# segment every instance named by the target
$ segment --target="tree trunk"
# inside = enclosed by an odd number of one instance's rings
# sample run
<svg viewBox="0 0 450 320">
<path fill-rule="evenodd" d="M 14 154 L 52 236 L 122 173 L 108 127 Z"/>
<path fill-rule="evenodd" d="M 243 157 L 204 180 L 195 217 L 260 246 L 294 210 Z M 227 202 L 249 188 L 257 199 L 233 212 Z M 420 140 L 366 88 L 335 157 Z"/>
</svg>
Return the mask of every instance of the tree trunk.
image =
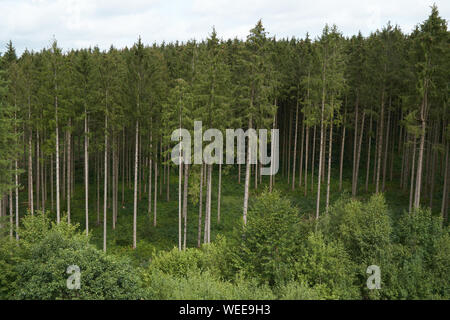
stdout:
<svg viewBox="0 0 450 320">
<path fill-rule="evenodd" d="M 355 197 L 357 193 L 357 189 L 359 173 L 360 158 L 362 141 L 364 129 L 365 116 L 365 112 L 364 110 L 362 117 L 360 134 L 359 138 L 359 142 L 357 142 L 357 147 L 358 145 L 356 160 L 354 175 L 354 181 L 352 187 L 352 196 Z"/>
<path fill-rule="evenodd" d="M 446 145 L 445 166 L 444 174 L 443 195 L 441 209 L 441 215 L 442 217 L 444 222 L 446 223 L 448 219 L 448 197 L 449 181 L 449 158 L 449 142 L 447 141 Z"/>
<path fill-rule="evenodd" d="M 189 169 L 189 164 L 184 164 L 184 179 L 183 200 L 183 211 L 184 225 L 184 229 L 183 236 L 184 234 L 183 243 L 183 250 L 186 250 L 187 234 L 187 211 L 188 201 L 187 203 L 188 197 L 188 189 Z"/>
<path fill-rule="evenodd" d="M 86 236 L 88 236 L 89 232 L 89 197 L 88 199 L 89 191 L 89 165 L 88 144 L 89 143 L 88 136 L 88 126 L 87 111 L 85 107 L 84 131 L 85 135 L 84 136 L 84 165 L 85 169 L 84 172 L 85 178 L 84 176 L 85 184 L 85 222 Z"/>
<path fill-rule="evenodd" d="M 410 214 L 412 211 L 413 203 L 413 199 L 414 181 L 415 166 L 416 148 L 416 137 L 414 134 L 413 146 L 412 165 L 411 172 L 410 191 L 409 210 Z"/>
<path fill-rule="evenodd" d="M 391 113 L 389 108 L 388 113 L 388 117 L 386 129 L 386 139 L 384 156 L 383 163 L 383 168 L 382 187 L 382 192 L 386 191 L 385 190 L 385 182 L 386 178 L 387 162 L 388 155 L 389 139 L 390 121 Z"/>
<path fill-rule="evenodd" d="M 219 163 L 219 169 L 218 186 L 218 190 L 217 211 L 217 223 L 220 224 L 220 220 L 221 198 L 221 190 L 222 172 L 222 165 L 223 164 Z"/>
<path fill-rule="evenodd" d="M 315 160 L 315 155 L 316 137 L 316 125 L 314 125 L 313 134 L 313 141 L 312 146 L 313 144 L 312 153 L 312 157 L 311 174 L 311 190 L 313 193 L 314 189 L 314 178 Z"/>
<path fill-rule="evenodd" d="M 302 121 L 302 125 L 301 132 L 302 136 L 301 137 L 300 154 L 299 173 L 299 186 L 300 188 L 302 184 L 303 170 L 303 158 L 304 148 L 305 130 L 305 124 L 304 122 L 305 118 L 303 114 Z"/>
<path fill-rule="evenodd" d="M 344 154 L 345 140 L 346 128 L 344 123 L 343 125 L 342 138 L 341 143 L 340 162 L 339 181 L 339 190 L 341 193 L 342 189 L 342 184 L 343 166 Z"/>
<path fill-rule="evenodd" d="M 107 182 L 108 172 L 108 132 L 107 134 L 108 126 L 108 118 L 106 113 L 105 115 L 105 137 L 104 164 L 104 203 L 103 208 L 104 212 L 103 219 L 103 251 L 106 252 L 107 228 L 107 196 L 108 186 Z"/>
<path fill-rule="evenodd" d="M 246 168 L 246 172 L 244 190 L 244 198 L 243 213 L 243 217 L 244 225 L 246 225 L 247 221 L 247 214 L 248 206 L 249 192 L 250 168 L 251 156 L 250 139 L 248 139 L 247 155 Z M 248 125 L 250 130 L 252 127 L 252 119 L 250 116 L 249 120 L 249 124 Z"/>
<path fill-rule="evenodd" d="M 56 129 L 56 202 L 57 220 L 57 224 L 61 223 L 60 222 L 60 180 L 59 159 L 59 138 L 58 117 L 58 110 L 57 95 L 55 98 L 55 109 Z"/>
<path fill-rule="evenodd" d="M 332 153 L 332 141 L 333 123 L 333 119 L 331 120 L 330 129 L 329 142 L 328 161 L 328 169 L 327 184 L 326 203 L 326 211 L 328 214 L 329 203 L 330 189 L 331 177 L 331 173 Z"/>
<path fill-rule="evenodd" d="M 304 191 L 304 195 L 306 198 L 308 187 L 307 189 L 308 183 L 307 185 L 308 179 L 308 166 L 309 142 L 309 128 L 310 127 L 306 126 L 306 140 L 305 145 L 305 163 L 304 184 L 305 182 Z"/>
<path fill-rule="evenodd" d="M 379 193 L 380 189 L 380 181 L 381 161 L 382 152 L 383 140 L 384 120 L 384 97 L 385 93 L 383 88 L 381 103 L 381 108 L 380 121 L 379 134 L 379 138 L 377 146 L 377 161 L 376 182 L 376 193 Z"/>
<path fill-rule="evenodd" d="M 368 147 L 367 164 L 366 173 L 365 190 L 367 193 L 368 189 L 369 180 L 370 168 L 371 150 L 372 136 L 371 138 L 372 128 L 372 114 L 371 112 L 370 120 L 369 131 L 367 137 L 368 135 Z"/>
<path fill-rule="evenodd" d="M 69 119 L 69 128 L 67 134 L 67 163 L 67 212 L 68 224 L 72 223 L 71 222 L 71 199 L 70 201 L 71 195 L 71 188 L 70 190 L 71 184 L 71 171 L 70 173 L 71 167 L 71 131 L 70 133 L 71 127 L 71 119 Z"/>
<path fill-rule="evenodd" d="M 40 190 L 40 160 L 39 162 L 40 154 L 40 147 L 39 143 L 40 141 L 39 134 L 39 130 L 36 130 L 36 210 L 40 210 L 39 200 Z"/>
<path fill-rule="evenodd" d="M 297 93 L 296 113 L 295 122 L 294 142 L 293 160 L 292 179 L 292 190 L 294 190 L 295 189 L 296 163 L 297 146 L 298 126 L 298 116 L 299 110 L 298 95 L 298 91 Z"/>
<path fill-rule="evenodd" d="M 414 208 L 419 208 L 420 204 L 421 191 L 422 179 L 422 171 L 423 159 L 425 139 L 426 128 L 425 115 L 424 116 L 425 110 L 425 102 L 422 103 L 421 122 L 421 132 L 419 152 L 418 157 L 418 161 L 416 181 L 416 185 L 414 203 Z"/>
<path fill-rule="evenodd" d="M 153 226 L 156 227 L 157 223 L 157 201 L 158 187 L 157 189 L 158 183 L 157 185 L 158 179 L 157 181 L 158 175 L 158 168 L 157 155 L 155 152 L 155 156 L 154 171 L 155 171 L 154 176 L 154 199 L 153 203 L 154 207 L 153 212 Z"/>
<path fill-rule="evenodd" d="M 324 148 L 324 120 L 325 98 L 325 87 L 323 87 L 322 92 L 322 100 L 321 113 L 320 134 L 320 140 L 319 161 L 318 183 L 317 189 L 316 210 L 316 219 L 320 218 L 319 217 L 320 203 L 320 191 L 321 185 L 322 167 Z"/>
<path fill-rule="evenodd" d="M 134 190 L 133 211 L 133 249 L 136 249 L 136 240 L 137 234 L 136 236 L 137 228 L 137 202 L 138 180 L 138 166 L 139 138 L 139 123 L 140 122 L 136 121 L 136 125 L 135 146 L 135 158 L 134 165 L 135 163 L 134 170 Z"/>
<path fill-rule="evenodd" d="M 359 111 L 358 113 L 359 101 L 358 97 L 357 95 L 355 106 L 355 114 L 354 135 L 353 156 L 352 177 L 352 194 L 353 198 L 356 194 L 355 189 L 355 185 L 356 161 L 357 155 L 358 127 L 358 119 Z"/>
<path fill-rule="evenodd" d="M 203 194 L 203 166 L 204 166 L 202 162 L 200 170 L 199 193 L 199 205 L 198 226 L 198 230 L 197 247 L 199 247 L 200 249 L 201 243 L 201 236 L 202 218 L 202 214 Z"/>
</svg>

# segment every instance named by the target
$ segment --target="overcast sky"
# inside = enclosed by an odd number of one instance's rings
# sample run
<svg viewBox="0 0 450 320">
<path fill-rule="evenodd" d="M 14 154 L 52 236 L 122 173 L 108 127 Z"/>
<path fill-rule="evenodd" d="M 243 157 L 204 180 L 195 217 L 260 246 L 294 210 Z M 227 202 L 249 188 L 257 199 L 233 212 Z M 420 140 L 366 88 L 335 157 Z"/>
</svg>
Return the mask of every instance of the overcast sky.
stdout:
<svg viewBox="0 0 450 320">
<path fill-rule="evenodd" d="M 314 37 L 320 34 L 325 23 L 334 24 L 346 35 L 356 34 L 360 30 L 365 36 L 383 26 L 389 21 L 400 26 L 407 33 L 418 23 L 426 19 L 430 12 L 430 6 L 436 2 L 442 17 L 448 20 L 450 16 L 450 0 L 444 0 L 273 0 L 164 0 L 0 0 L 0 52 L 4 51 L 5 43 L 11 39 L 19 54 L 25 49 L 38 50 L 49 46 L 54 35 L 62 49 L 86 47 L 98 45 L 102 49 L 107 49 L 112 44 L 116 47 L 131 46 L 140 34 L 145 43 L 150 44 L 154 42 L 195 39 L 200 40 L 206 38 L 214 25 L 220 37 L 225 39 L 237 37 L 243 40 L 260 17 L 270 36 L 285 37 L 304 37 L 307 31 Z"/>
</svg>

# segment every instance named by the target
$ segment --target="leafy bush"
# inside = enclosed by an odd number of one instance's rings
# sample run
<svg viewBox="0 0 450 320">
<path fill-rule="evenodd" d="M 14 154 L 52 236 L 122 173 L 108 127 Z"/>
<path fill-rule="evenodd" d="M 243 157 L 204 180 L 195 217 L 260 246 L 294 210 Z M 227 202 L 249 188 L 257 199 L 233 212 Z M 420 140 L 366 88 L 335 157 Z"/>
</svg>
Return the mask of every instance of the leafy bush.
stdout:
<svg viewBox="0 0 450 320">
<path fill-rule="evenodd" d="M 105 254 L 88 243 L 88 239 L 84 234 L 77 232 L 77 226 L 67 224 L 64 220 L 58 225 L 52 223 L 49 228 L 43 215 L 27 216 L 23 220 L 24 228 L 21 233 L 23 239 L 22 243 L 26 249 L 25 259 L 17 264 L 16 270 L 22 276 L 16 280 L 16 289 L 13 295 L 14 299 L 138 299 L 145 296 L 136 270 L 131 267 L 128 260 Z M 69 265 L 77 265 L 81 271 L 81 288 L 77 290 L 71 290 L 67 288 L 67 280 L 69 276 L 66 272 Z M 32 243 L 29 242 L 31 235 L 36 235 L 36 241 Z"/>
<path fill-rule="evenodd" d="M 324 238 L 321 232 L 310 233 L 310 234 L 301 248 L 299 258 L 295 265 L 296 273 L 296 278 L 307 282 L 311 287 L 316 288 L 318 292 L 321 292 L 321 297 L 328 299 L 343 299 L 358 298 L 358 288 L 354 286 L 355 278 L 355 267 L 349 256 L 341 243 L 333 241 L 326 243 Z"/>
</svg>

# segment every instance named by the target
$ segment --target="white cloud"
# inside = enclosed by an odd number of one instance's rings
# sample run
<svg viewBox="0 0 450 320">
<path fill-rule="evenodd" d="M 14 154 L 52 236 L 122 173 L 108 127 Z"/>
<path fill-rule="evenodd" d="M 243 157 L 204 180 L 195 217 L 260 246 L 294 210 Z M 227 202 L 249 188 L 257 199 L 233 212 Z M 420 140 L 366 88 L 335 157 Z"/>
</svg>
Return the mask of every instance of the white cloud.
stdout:
<svg viewBox="0 0 450 320">
<path fill-rule="evenodd" d="M 146 43 L 194 39 L 205 39 L 214 25 L 221 38 L 245 38 L 250 28 L 261 18 L 268 34 L 280 37 L 304 37 L 307 31 L 314 37 L 320 34 L 325 23 L 334 24 L 346 35 L 356 34 L 360 30 L 365 36 L 383 26 L 389 21 L 393 24 L 398 24 L 407 33 L 418 23 L 426 19 L 434 2 L 438 5 L 441 16 L 448 19 L 450 12 L 450 0 L 371 0 L 367 1 L 351 0 L 338 1 L 328 0 L 241 0 L 237 1 L 215 0 L 170 1 L 156 0 L 56 0 L 0 0 L 0 43 L 4 44 L 11 39 L 20 53 L 26 48 L 38 50 L 49 45 L 53 35 L 57 38 L 60 45 L 65 49 L 98 45 L 105 50 L 112 44 L 117 47 L 131 46 L 140 34 Z"/>
</svg>

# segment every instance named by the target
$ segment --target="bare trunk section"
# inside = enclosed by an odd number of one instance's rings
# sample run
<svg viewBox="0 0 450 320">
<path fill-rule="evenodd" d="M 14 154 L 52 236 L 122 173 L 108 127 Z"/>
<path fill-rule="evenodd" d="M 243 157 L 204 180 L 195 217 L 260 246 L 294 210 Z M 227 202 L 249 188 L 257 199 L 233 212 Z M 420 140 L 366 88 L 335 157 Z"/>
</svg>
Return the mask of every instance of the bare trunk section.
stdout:
<svg viewBox="0 0 450 320">
<path fill-rule="evenodd" d="M 382 150 L 383 142 L 384 120 L 384 97 L 385 93 L 383 88 L 383 90 L 381 100 L 381 107 L 380 122 L 379 133 L 378 131 L 379 137 L 377 147 L 377 160 L 376 181 L 376 188 L 375 192 L 379 194 L 380 188 L 380 182 L 381 162 Z"/>
<path fill-rule="evenodd" d="M 88 126 L 87 111 L 85 107 L 84 131 L 85 135 L 84 136 L 84 169 L 85 191 L 85 222 L 86 236 L 88 236 L 89 232 L 89 164 L 88 145 L 89 141 L 88 132 L 89 131 Z"/>
<path fill-rule="evenodd" d="M 342 137 L 341 142 L 340 161 L 339 181 L 339 191 L 342 191 L 342 187 L 343 179 L 342 181 L 343 171 L 343 166 L 345 143 L 345 139 L 346 129 L 345 124 L 343 124 Z"/>
<path fill-rule="evenodd" d="M 104 191 L 103 216 L 103 251 L 106 252 L 107 238 L 107 203 L 108 179 L 107 181 L 108 173 L 108 132 L 107 134 L 108 126 L 108 118 L 106 113 L 105 116 L 105 137 L 104 164 Z"/>
<path fill-rule="evenodd" d="M 217 213 L 217 223 L 220 224 L 221 210 L 220 212 L 221 206 L 221 192 L 222 174 L 222 165 L 223 164 L 219 163 L 219 169 L 218 186 L 218 194 Z"/>
<path fill-rule="evenodd" d="M 68 222 L 70 225 L 71 221 L 71 131 L 70 133 L 71 127 L 71 119 L 69 119 L 69 128 L 67 134 L 67 216 Z"/>
<path fill-rule="evenodd" d="M 247 216 L 248 204 L 249 194 L 250 166 L 251 158 L 250 137 L 248 140 L 246 168 L 245 182 L 244 189 L 244 196 L 243 213 L 243 217 L 244 225 L 246 225 L 247 221 Z M 250 116 L 249 120 L 249 124 L 248 125 L 250 130 L 252 127 L 252 119 Z"/>
<path fill-rule="evenodd" d="M 183 242 L 183 250 L 186 250 L 187 236 L 187 217 L 188 211 L 187 213 L 188 199 L 188 189 L 189 169 L 189 164 L 185 164 L 184 167 L 184 179 L 183 200 L 183 212 L 184 224 L 184 228 L 183 237 L 184 235 Z"/>
<path fill-rule="evenodd" d="M 133 211 L 133 249 L 137 248 L 136 247 L 136 242 L 137 234 L 136 236 L 137 228 L 137 203 L 138 181 L 138 166 L 139 138 L 139 123 L 140 122 L 136 121 L 136 125 L 135 146 L 135 158 L 134 165 L 135 163 L 134 170 L 134 190 Z"/>
<path fill-rule="evenodd" d="M 369 131 L 367 135 L 368 137 L 368 149 L 367 162 L 366 173 L 365 190 L 367 193 L 368 189 L 369 180 L 370 168 L 371 150 L 372 136 L 371 138 L 372 128 L 372 114 L 371 112 L 370 120 Z"/>
<path fill-rule="evenodd" d="M 328 161 L 328 169 L 327 184 L 326 203 L 326 211 L 328 214 L 329 202 L 330 193 L 331 173 L 332 151 L 332 139 L 333 127 L 333 123 L 331 119 L 330 129 L 329 142 Z"/>
<path fill-rule="evenodd" d="M 202 219 L 202 215 L 203 195 L 203 171 L 204 173 L 203 166 L 203 162 L 200 169 L 200 174 L 199 189 L 200 187 L 199 194 L 199 205 L 198 224 L 198 228 L 197 247 L 199 247 L 200 249 L 201 243 L 201 237 Z"/>
<path fill-rule="evenodd" d="M 298 116 L 299 110 L 298 95 L 298 91 L 297 94 L 296 113 L 295 122 L 295 126 L 294 141 L 293 160 L 292 179 L 292 190 L 296 189 L 295 188 L 296 164 L 297 146 L 298 126 Z"/>
<path fill-rule="evenodd" d="M 409 210 L 410 214 L 412 212 L 413 204 L 413 200 L 414 182 L 415 165 L 416 151 L 416 136 L 414 136 L 413 145 L 412 163 L 411 174 L 410 191 Z"/>
</svg>

